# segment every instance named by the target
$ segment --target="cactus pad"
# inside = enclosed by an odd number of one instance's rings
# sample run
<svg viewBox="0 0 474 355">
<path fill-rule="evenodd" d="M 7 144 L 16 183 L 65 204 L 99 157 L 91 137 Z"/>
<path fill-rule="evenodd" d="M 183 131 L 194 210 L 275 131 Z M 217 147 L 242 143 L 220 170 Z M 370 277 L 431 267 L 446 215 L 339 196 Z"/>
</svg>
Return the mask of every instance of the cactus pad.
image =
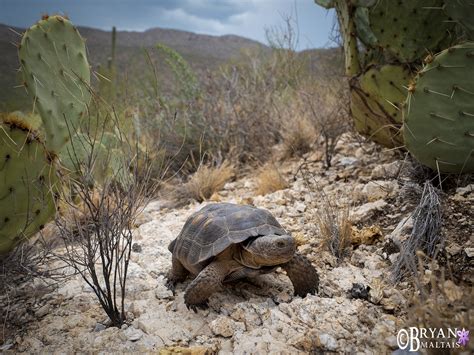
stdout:
<svg viewBox="0 0 474 355">
<path fill-rule="evenodd" d="M 351 80 L 351 109 L 356 128 L 361 134 L 368 136 L 373 140 L 387 147 L 395 147 L 403 145 L 403 141 L 399 131 L 402 123 L 402 105 L 406 98 L 408 84 L 412 75 L 410 71 L 401 65 L 386 65 L 382 66 L 374 66 L 360 76 L 356 77 Z"/>
<path fill-rule="evenodd" d="M 404 136 L 407 148 L 419 162 L 435 170 L 445 173 L 461 173 L 474 172 L 474 43 L 469 42 L 446 49 L 434 57 L 431 62 L 424 67 L 417 76 L 416 85 L 410 90 L 405 109 Z"/>
<path fill-rule="evenodd" d="M 458 23 L 463 27 L 466 32 L 467 36 L 469 40 L 474 40 L 474 2 L 471 0 L 450 0 L 445 2 L 445 10 L 448 16 Z"/>
<path fill-rule="evenodd" d="M 37 136 L 26 124 L 22 124 L 16 121 L 0 122 L 0 255 L 8 252 L 16 245 L 41 230 L 46 223 L 55 216 L 55 203 L 53 195 L 54 187 L 57 181 L 54 164 L 50 159 L 50 155 L 46 153 L 44 146 Z"/>
<path fill-rule="evenodd" d="M 52 16 L 38 22 L 24 33 L 19 49 L 19 55 L 22 72 L 28 92 L 34 96 L 34 104 L 41 116 L 46 134 L 45 144 L 48 150 L 58 153 L 69 140 L 69 129 L 73 131 L 78 127 L 80 119 L 84 113 L 90 98 L 89 86 L 90 80 L 90 70 L 86 55 L 85 43 L 74 26 L 66 19 L 60 16 Z"/>
<path fill-rule="evenodd" d="M 443 10 L 444 0 L 401 0 L 397 1 L 389 0 L 379 0 L 376 4 L 369 8 L 369 19 L 370 27 L 373 33 L 378 40 L 378 44 L 395 56 L 400 62 L 411 62 L 424 57 L 431 51 L 437 49 L 438 45 L 448 34 L 453 29 L 454 24 L 448 21 L 447 17 Z"/>
<path fill-rule="evenodd" d="M 368 69 L 360 78 L 362 89 L 377 101 L 383 110 L 392 117 L 391 122 L 402 124 L 402 107 L 408 93 L 408 85 L 413 75 L 407 68 L 401 65 L 384 65 L 382 66 L 375 66 Z"/>
</svg>

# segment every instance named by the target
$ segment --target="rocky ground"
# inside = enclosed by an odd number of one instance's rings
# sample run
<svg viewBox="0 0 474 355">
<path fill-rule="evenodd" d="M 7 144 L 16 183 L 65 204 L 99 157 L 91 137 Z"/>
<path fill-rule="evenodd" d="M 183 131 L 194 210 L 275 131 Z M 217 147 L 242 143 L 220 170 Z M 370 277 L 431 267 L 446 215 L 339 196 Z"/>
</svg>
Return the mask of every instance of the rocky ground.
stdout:
<svg viewBox="0 0 474 355">
<path fill-rule="evenodd" d="M 188 216 L 205 204 L 193 204 L 177 209 L 167 209 L 162 201 L 151 202 L 139 218 L 128 279 L 127 300 L 129 324 L 121 328 L 106 328 L 106 316 L 97 303 L 91 289 L 79 278 L 74 278 L 49 293 L 32 294 L 23 310 L 10 305 L 12 314 L 28 320 L 24 329 L 6 342 L 0 349 L 18 352 L 146 352 L 190 348 L 196 353 L 276 353 L 289 354 L 315 352 L 384 353 L 397 349 L 396 336 L 398 330 L 406 325 L 406 309 L 414 293 L 409 282 L 393 285 L 390 279 L 392 263 L 396 260 L 398 247 L 410 231 L 410 222 L 402 223 L 410 214 L 415 204 L 404 191 L 413 183 L 401 177 L 408 163 L 393 152 L 384 151 L 369 143 L 358 143 L 352 136 L 346 136 L 338 145 L 333 161 L 334 166 L 326 171 L 316 153 L 284 163 L 280 170 L 290 183 L 288 188 L 263 196 L 255 196 L 256 178 L 251 176 L 229 183 L 213 200 L 250 204 L 270 210 L 285 228 L 305 242 L 298 249 L 309 258 L 320 273 L 320 293 L 302 298 L 293 296 L 291 284 L 283 271 L 263 276 L 253 283 L 239 282 L 214 295 L 210 300 L 210 309 L 196 313 L 187 310 L 183 302 L 183 292 L 189 281 L 177 287 L 176 297 L 166 288 L 164 275 L 171 263 L 171 256 L 166 246 L 179 232 Z M 474 254 L 473 216 L 469 208 L 474 198 L 473 185 L 454 187 L 445 199 L 448 213 L 443 232 L 447 238 L 445 258 L 461 270 L 455 282 L 448 285 L 456 291 L 455 297 L 462 297 L 472 290 L 472 258 Z M 327 200 L 338 206 L 350 205 L 353 224 L 353 244 L 344 260 L 338 260 L 323 247 L 322 238 L 317 229 L 315 215 L 327 206 Z M 31 289 L 40 287 L 41 281 L 22 286 Z"/>
</svg>

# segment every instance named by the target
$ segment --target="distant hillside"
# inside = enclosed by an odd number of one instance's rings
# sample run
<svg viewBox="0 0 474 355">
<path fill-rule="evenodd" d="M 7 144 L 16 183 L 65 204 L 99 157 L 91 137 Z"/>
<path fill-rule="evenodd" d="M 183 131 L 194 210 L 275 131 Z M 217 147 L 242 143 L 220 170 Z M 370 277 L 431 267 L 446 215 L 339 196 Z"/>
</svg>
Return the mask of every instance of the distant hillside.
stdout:
<svg viewBox="0 0 474 355">
<path fill-rule="evenodd" d="M 173 79 L 170 72 L 156 51 L 151 50 L 158 43 L 162 43 L 178 51 L 190 64 L 198 74 L 214 69 L 232 59 L 237 59 L 244 48 L 257 48 L 266 53 L 270 48 L 256 41 L 234 35 L 216 36 L 203 35 L 178 30 L 155 28 L 142 32 L 118 31 L 116 53 L 118 72 L 122 79 L 127 78 L 127 82 L 132 85 L 143 85 L 150 76 L 149 66 L 145 58 L 144 49 L 149 49 L 153 60 L 157 63 L 159 84 L 163 91 L 173 86 Z M 0 90 L 0 111 L 28 110 L 31 106 L 31 101 L 22 87 L 16 87 L 22 83 L 21 73 L 17 71 L 19 65 L 15 43 L 20 42 L 20 37 L 17 33 L 21 33 L 25 30 L 0 24 Z M 111 32 L 83 27 L 79 27 L 80 34 L 86 39 L 90 64 L 93 70 L 97 71 L 99 65 L 105 65 L 111 53 Z M 313 49 L 304 51 L 299 53 L 310 59 L 311 70 L 317 77 L 329 68 L 342 67 L 342 56 L 340 50 L 333 48 L 328 49 Z"/>
<path fill-rule="evenodd" d="M 258 42 L 234 35 L 216 36 L 202 35 L 189 32 L 169 29 L 156 28 L 141 32 L 117 31 L 117 65 L 120 73 L 126 73 L 134 79 L 145 71 L 146 63 L 143 48 L 151 49 L 157 43 L 162 43 L 178 51 L 191 65 L 198 72 L 208 69 L 212 69 L 238 56 L 242 49 L 259 47 L 265 50 L 266 46 Z M 18 67 L 17 50 L 14 44 L 19 42 L 20 38 L 15 32 L 21 33 L 25 30 L 0 24 L 0 83 L 0 111 L 9 111 L 28 108 L 30 102 L 23 88 L 13 88 L 21 83 L 21 76 L 17 72 Z M 105 64 L 111 52 L 111 32 L 83 27 L 79 27 L 80 34 L 85 38 L 89 54 L 89 62 L 95 71 L 99 64 Z"/>
</svg>

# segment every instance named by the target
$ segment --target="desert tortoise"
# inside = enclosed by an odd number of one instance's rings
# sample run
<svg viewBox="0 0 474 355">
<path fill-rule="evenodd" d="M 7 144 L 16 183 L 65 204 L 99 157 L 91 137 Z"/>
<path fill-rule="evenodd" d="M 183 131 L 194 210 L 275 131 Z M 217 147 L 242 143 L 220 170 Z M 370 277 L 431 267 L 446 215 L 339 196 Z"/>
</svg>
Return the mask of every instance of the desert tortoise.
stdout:
<svg viewBox="0 0 474 355">
<path fill-rule="evenodd" d="M 170 243 L 169 248 L 172 254 L 172 267 L 168 275 L 168 288 L 173 289 L 177 282 L 183 282 L 189 274 L 197 275 L 185 290 L 184 298 L 187 307 L 193 309 L 206 307 L 209 296 L 219 289 L 222 283 L 273 271 L 279 266 L 283 268 L 293 283 L 295 294 L 303 297 L 310 293 L 314 294 L 318 288 L 319 279 L 318 274 L 307 258 L 296 252 L 296 244 L 294 238 L 288 234 L 268 211 L 250 206 L 227 203 L 215 203 L 206 206 L 189 217 L 177 238 Z"/>
</svg>

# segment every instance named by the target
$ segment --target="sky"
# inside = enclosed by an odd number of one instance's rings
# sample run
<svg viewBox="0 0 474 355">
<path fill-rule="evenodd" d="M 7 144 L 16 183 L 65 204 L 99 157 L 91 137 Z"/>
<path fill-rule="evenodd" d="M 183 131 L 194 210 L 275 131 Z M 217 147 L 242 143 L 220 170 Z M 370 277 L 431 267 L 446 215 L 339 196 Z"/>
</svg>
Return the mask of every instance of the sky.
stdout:
<svg viewBox="0 0 474 355">
<path fill-rule="evenodd" d="M 290 15 L 298 25 L 298 50 L 331 46 L 331 42 L 328 39 L 334 16 L 333 12 L 316 5 L 313 0 L 61 0 L 0 0 L 0 23 L 20 27 L 29 27 L 39 19 L 42 14 L 66 14 L 75 25 L 110 30 L 113 25 L 119 30 L 141 31 L 156 27 L 178 29 L 198 33 L 214 35 L 234 34 L 266 43 L 265 28 L 274 28 L 283 25 L 283 17 Z"/>
</svg>

